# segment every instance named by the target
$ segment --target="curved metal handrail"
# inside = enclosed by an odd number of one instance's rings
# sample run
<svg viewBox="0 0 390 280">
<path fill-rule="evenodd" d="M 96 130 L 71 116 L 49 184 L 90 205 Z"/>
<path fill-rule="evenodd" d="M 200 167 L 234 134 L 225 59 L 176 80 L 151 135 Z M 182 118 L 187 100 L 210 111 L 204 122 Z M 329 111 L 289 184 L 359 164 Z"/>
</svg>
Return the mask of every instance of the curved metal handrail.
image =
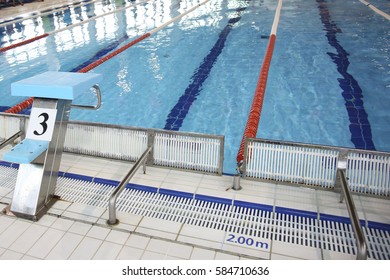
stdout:
<svg viewBox="0 0 390 280">
<path fill-rule="evenodd" d="M 19 137 L 23 135 L 23 131 L 19 131 L 13 135 L 2 142 L 0 144 L 0 150 L 2 149 L 13 141 Z"/>
<path fill-rule="evenodd" d="M 74 108 L 83 109 L 92 110 L 96 110 L 100 108 L 101 106 L 101 93 L 100 89 L 98 85 L 94 85 L 93 88 L 95 89 L 97 98 L 97 104 L 94 106 L 87 105 L 83 105 L 71 104 L 71 107 Z"/>
<path fill-rule="evenodd" d="M 111 195 L 109 199 L 109 219 L 107 220 L 107 224 L 111 225 L 115 225 L 119 223 L 118 219 L 116 217 L 116 201 L 119 196 L 128 183 L 137 171 L 142 164 L 144 164 L 147 159 L 149 154 L 153 147 L 153 145 L 150 145 L 145 151 L 134 165 L 132 168 L 128 173 L 122 180 L 118 186 Z M 145 172 L 145 165 L 144 167 L 144 174 Z"/>
<path fill-rule="evenodd" d="M 356 260 L 367 260 L 367 245 L 365 237 L 361 226 L 359 220 L 357 212 L 353 201 L 352 196 L 347 185 L 347 179 L 346 181 L 345 171 L 342 169 L 337 169 L 340 176 L 342 191 L 343 192 L 350 217 L 351 222 L 354 232 L 357 244 L 357 255 Z M 340 202 L 342 202 L 342 198 L 341 196 Z"/>
</svg>

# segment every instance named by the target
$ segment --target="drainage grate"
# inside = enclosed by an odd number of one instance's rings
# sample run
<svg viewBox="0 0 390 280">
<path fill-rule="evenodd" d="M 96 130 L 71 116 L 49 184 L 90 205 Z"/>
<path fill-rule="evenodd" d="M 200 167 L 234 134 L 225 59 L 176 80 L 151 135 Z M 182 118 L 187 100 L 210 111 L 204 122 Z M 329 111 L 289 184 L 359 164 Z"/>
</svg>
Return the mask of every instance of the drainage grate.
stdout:
<svg viewBox="0 0 390 280">
<path fill-rule="evenodd" d="M 8 189 L 13 190 L 15 186 L 17 175 L 18 170 L 14 168 L 10 168 L 5 166 L 0 165 L 0 187 Z"/>
<path fill-rule="evenodd" d="M 350 254 L 356 255 L 356 246 L 352 228 L 347 218 L 327 215 L 322 215 L 318 218 L 316 213 L 307 212 L 301 213 L 293 209 L 278 207 L 274 209 L 270 206 L 205 196 L 154 188 L 150 187 L 131 185 L 131 187 L 124 190 L 117 200 L 117 209 L 124 212 L 220 230 L 260 238 L 285 242 Z M 65 200 L 100 207 L 107 207 L 110 194 L 111 194 L 118 182 L 97 179 L 94 183 L 90 178 L 72 175 L 72 178 L 60 176 L 57 183 L 56 194 Z M 390 260 L 390 233 L 389 226 L 369 221 L 369 227 L 363 227 L 368 246 L 368 256 L 373 259 Z M 16 183 L 17 169 L 6 166 L 0 165 L 0 188 L 12 191 Z"/>
<path fill-rule="evenodd" d="M 314 213 L 310 215 L 300 215 L 296 211 L 292 214 L 282 210 L 287 208 L 277 207 L 275 212 L 270 206 L 242 202 L 212 197 L 200 196 L 166 190 L 151 188 L 140 188 L 134 186 L 124 190 L 117 200 L 117 209 L 124 212 L 161 219 L 231 232 L 249 236 L 279 241 L 356 255 L 356 247 L 353 229 L 345 218 L 327 216 L 323 218 L 318 219 Z M 114 188 L 111 184 L 107 184 L 60 177 L 58 181 L 56 194 L 65 200 L 101 207 L 107 207 L 109 197 Z M 390 259 L 390 233 L 387 229 L 363 227 L 368 244 L 368 257 L 376 259 Z"/>
</svg>

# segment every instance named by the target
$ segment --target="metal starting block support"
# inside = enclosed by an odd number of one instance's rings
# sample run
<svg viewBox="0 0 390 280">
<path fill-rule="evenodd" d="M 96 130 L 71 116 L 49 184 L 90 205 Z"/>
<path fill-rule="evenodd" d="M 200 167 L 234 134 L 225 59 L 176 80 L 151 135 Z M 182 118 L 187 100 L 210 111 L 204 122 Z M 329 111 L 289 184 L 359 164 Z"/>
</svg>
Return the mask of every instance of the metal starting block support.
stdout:
<svg viewBox="0 0 390 280">
<path fill-rule="evenodd" d="M 19 170 L 11 204 L 9 210 L 15 215 L 37 221 L 46 211 L 55 200 L 55 190 L 64 144 L 67 125 L 71 107 L 90 109 L 99 109 L 101 101 L 100 90 L 96 84 L 102 80 L 102 75 L 93 73 L 47 72 L 13 83 L 11 89 L 13 96 L 34 96 L 34 101 L 32 107 L 25 139 L 4 155 L 3 160 L 19 164 Z M 95 106 L 71 105 L 72 101 L 79 95 L 87 92 L 92 86 L 96 92 L 99 103 Z"/>
</svg>

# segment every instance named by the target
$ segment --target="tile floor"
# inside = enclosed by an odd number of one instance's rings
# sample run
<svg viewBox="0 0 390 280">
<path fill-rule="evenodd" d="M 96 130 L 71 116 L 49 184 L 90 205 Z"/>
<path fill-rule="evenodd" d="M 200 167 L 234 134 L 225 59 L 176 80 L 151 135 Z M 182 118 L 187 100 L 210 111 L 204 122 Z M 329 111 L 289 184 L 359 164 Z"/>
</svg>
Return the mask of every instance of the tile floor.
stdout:
<svg viewBox="0 0 390 280">
<path fill-rule="evenodd" d="M 260 249 L 226 242 L 228 232 L 208 228 L 126 213 L 118 212 L 119 225 L 107 226 L 108 212 L 106 208 L 59 200 L 52 207 L 39 221 L 35 222 L 3 214 L 0 215 L 0 259 L 24 259 L 99 260 L 103 259 L 116 260 L 134 259 L 139 260 L 169 260 L 173 259 L 190 260 L 261 259 L 271 260 L 276 259 L 309 259 L 313 260 L 332 259 L 355 259 L 354 255 L 338 253 L 333 251 L 273 240 L 270 249 Z M 163 168 L 148 167 L 144 175 L 140 169 L 130 182 L 160 188 L 184 191 L 199 194 L 263 204 L 344 216 L 348 216 L 346 206 L 338 202 L 338 194 L 326 191 L 245 180 L 241 180 L 242 190 L 236 191 L 229 189 L 233 181 L 231 176 L 219 176 L 196 173 L 191 173 Z M 64 153 L 60 171 L 120 181 L 131 167 L 133 163 Z M 390 224 L 390 200 L 354 195 L 355 202 L 360 218 Z M 12 198 L 12 190 L 0 188 L 0 208 L 5 208 Z M 6 152 L 7 148 L 0 152 Z"/>
</svg>

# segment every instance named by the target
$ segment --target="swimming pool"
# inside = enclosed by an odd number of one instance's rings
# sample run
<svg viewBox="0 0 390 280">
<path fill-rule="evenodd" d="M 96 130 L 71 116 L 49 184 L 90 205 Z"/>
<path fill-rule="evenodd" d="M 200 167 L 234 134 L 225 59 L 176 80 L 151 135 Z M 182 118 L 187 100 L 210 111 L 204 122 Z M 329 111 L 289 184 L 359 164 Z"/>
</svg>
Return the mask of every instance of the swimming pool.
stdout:
<svg viewBox="0 0 390 280">
<path fill-rule="evenodd" d="M 278 1 L 241 1 L 211 0 L 177 21 L 92 70 L 104 74 L 104 80 L 100 86 L 103 94 L 103 105 L 97 112 L 72 110 L 71 119 L 124 125 L 167 129 L 225 135 L 224 172 L 233 173 L 236 164 L 235 160 L 247 119 Z M 274 52 L 257 136 L 262 138 L 390 151 L 390 114 L 387 109 L 390 95 L 389 21 L 378 15 L 357 0 L 352 2 L 316 0 L 308 1 L 296 0 L 283 3 Z M 161 1 L 87 2 L 14 23 L 1 24 L 1 47 L 48 32 L 53 32 L 50 36 L 0 54 L 0 90 L 2 106 L 11 106 L 23 100 L 10 96 L 10 83 L 44 71 L 78 71 L 81 67 L 118 48 L 186 11 L 202 1 Z M 60 32 L 55 31 L 104 14 L 110 14 Z M 75 101 L 80 104 L 94 102 L 86 97 Z M 376 0 L 377 6 L 384 1 Z M 138 5 L 124 9 L 134 3 Z M 120 8 L 116 14 L 110 12 Z"/>
</svg>

